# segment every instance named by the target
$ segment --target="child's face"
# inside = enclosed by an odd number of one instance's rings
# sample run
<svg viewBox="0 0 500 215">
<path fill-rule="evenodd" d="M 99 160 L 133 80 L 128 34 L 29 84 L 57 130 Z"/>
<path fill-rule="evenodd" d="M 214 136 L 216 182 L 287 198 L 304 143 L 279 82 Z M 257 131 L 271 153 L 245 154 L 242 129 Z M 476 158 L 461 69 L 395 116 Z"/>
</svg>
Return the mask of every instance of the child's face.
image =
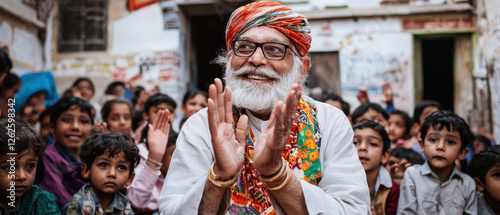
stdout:
<svg viewBox="0 0 500 215">
<path fill-rule="evenodd" d="M 129 134 L 131 130 L 132 124 L 131 115 L 129 107 L 127 104 L 123 104 L 117 103 L 119 104 L 114 104 L 111 108 L 107 121 L 109 129 L 110 130 L 115 130 L 120 131 L 126 134 Z"/>
<path fill-rule="evenodd" d="M 6 100 L 10 98 L 15 98 L 15 97 L 17 93 L 21 87 L 22 86 L 22 82 L 19 82 L 19 83 L 12 87 L 7 89 L 7 88 L 1 90 L 2 95 L 1 93 L 0 97 L 1 97 Z"/>
<path fill-rule="evenodd" d="M 421 146 L 422 152 L 424 152 L 429 165 L 436 169 L 442 169 L 447 168 L 453 166 L 456 159 L 463 160 L 467 153 L 467 149 L 461 149 L 462 141 L 461 143 L 460 133 L 457 131 L 450 131 L 444 126 L 441 131 L 435 129 L 431 126 L 427 131 L 427 133 L 423 141 L 423 146 Z"/>
<path fill-rule="evenodd" d="M 47 115 L 40 118 L 40 134 L 42 138 L 43 138 L 47 137 L 49 133 L 50 121 L 50 116 Z"/>
<path fill-rule="evenodd" d="M 26 103 L 23 108 L 22 111 L 22 115 L 30 121 L 32 122 L 36 122 L 41 114 L 45 109 L 46 108 L 44 102 L 45 98 L 46 100 L 46 96 L 44 93 L 40 93 L 32 96 L 30 98 Z"/>
<path fill-rule="evenodd" d="M 357 118 L 355 123 L 356 123 L 364 119 L 366 119 L 370 121 L 376 122 L 382 125 L 386 130 L 387 132 L 388 128 L 388 124 L 387 121 L 382 114 L 372 109 L 368 109 L 368 111 L 366 112 L 361 116 Z"/>
<path fill-rule="evenodd" d="M 105 151 L 107 152 L 97 157 L 94 161 L 91 167 L 87 167 L 86 164 L 82 163 L 82 175 L 85 179 L 89 179 L 93 189 L 96 193 L 107 194 L 112 194 L 118 192 L 126 185 L 130 185 L 134 177 L 134 173 L 130 174 L 130 162 L 126 160 L 124 152 L 120 152 L 113 157 L 109 157 L 109 151 Z"/>
<path fill-rule="evenodd" d="M 92 91 L 92 89 L 90 83 L 86 81 L 80 81 L 76 86 L 72 88 L 72 90 L 73 94 L 78 93 L 76 92 L 80 93 L 82 99 L 88 101 L 92 98 L 94 94 Z"/>
<path fill-rule="evenodd" d="M 482 142 L 478 140 L 474 140 L 473 146 L 476 153 L 478 153 L 486 149 L 485 144 Z"/>
<path fill-rule="evenodd" d="M 485 180 L 484 188 L 483 188 L 497 203 L 498 205 L 500 202 L 500 164 L 498 164 L 494 166 L 486 173 Z"/>
<path fill-rule="evenodd" d="M 438 111 L 440 110 L 436 107 L 434 106 L 430 106 L 425 108 L 424 109 L 421 114 L 419 119 L 420 125 L 422 125 L 426 117 L 427 117 L 433 113 L 437 111 Z"/>
<path fill-rule="evenodd" d="M 88 137 L 90 133 L 91 127 L 91 121 L 90 117 L 87 112 L 82 112 L 79 107 L 75 105 L 71 107 L 60 115 L 55 123 L 51 124 L 50 129 L 54 137 L 57 142 L 65 147 L 77 150 L 81 148 Z"/>
<path fill-rule="evenodd" d="M 170 123 L 172 123 L 175 118 L 175 109 L 170 105 L 166 103 L 161 103 L 161 104 L 154 106 L 152 106 L 149 110 L 148 115 L 144 114 L 143 117 L 145 120 L 149 120 L 151 123 L 155 121 L 158 116 L 158 111 L 161 110 L 165 110 L 165 109 L 169 110 L 170 114 Z"/>
<path fill-rule="evenodd" d="M 204 96 L 200 94 L 199 94 L 194 97 L 187 100 L 185 104 L 183 105 L 182 110 L 186 118 L 188 118 L 200 110 L 206 107 L 207 107 L 207 98 Z"/>
<path fill-rule="evenodd" d="M 363 167 L 366 172 L 379 169 L 380 165 L 386 163 L 390 153 L 388 149 L 386 153 L 382 153 L 383 151 L 383 142 L 381 136 L 374 130 L 370 128 L 365 128 L 363 129 L 355 129 L 354 134 L 353 143 L 356 148 L 358 155 Z"/>
<path fill-rule="evenodd" d="M 389 139 L 393 142 L 397 141 L 396 140 L 404 138 L 406 129 L 406 124 L 403 117 L 400 115 L 395 114 L 391 114 L 388 121 L 389 127 L 388 131 Z"/>
<path fill-rule="evenodd" d="M 10 181 L 14 181 L 15 196 L 17 200 L 25 194 L 32 186 L 35 178 L 37 161 L 38 158 L 33 150 L 27 149 L 19 153 L 15 158 L 15 162 L 14 169 L 11 169 L 10 161 L 12 156 L 4 155 L 0 156 L 0 196 L 1 194 L 3 199 L 10 195 L 10 191 L 6 191 L 12 186 Z M 13 177 L 9 178 L 9 171 L 15 172 L 14 174 L 15 178 Z"/>
</svg>

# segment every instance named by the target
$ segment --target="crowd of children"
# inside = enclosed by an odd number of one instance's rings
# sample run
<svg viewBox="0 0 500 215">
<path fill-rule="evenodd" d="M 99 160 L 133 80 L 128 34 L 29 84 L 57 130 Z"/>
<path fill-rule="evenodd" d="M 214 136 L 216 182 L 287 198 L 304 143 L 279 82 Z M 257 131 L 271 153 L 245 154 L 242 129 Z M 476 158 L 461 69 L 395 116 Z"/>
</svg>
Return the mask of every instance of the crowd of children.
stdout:
<svg viewBox="0 0 500 215">
<path fill-rule="evenodd" d="M 77 78 L 71 87 L 60 98 L 55 87 L 55 80 L 50 72 L 18 76 L 9 72 L 12 65 L 7 55 L 0 50 L 0 193 L 5 196 L 11 195 L 14 200 L 1 198 L 0 214 L 157 214 L 159 198 L 175 147 L 177 135 L 173 126 L 180 129 L 188 118 L 207 106 L 208 95 L 203 91 L 195 90 L 186 93 L 180 106 L 183 114 L 179 124 L 173 125 L 177 104 L 171 96 L 159 93 L 158 87 L 150 91 L 134 84 L 115 81 L 106 88 L 105 97 L 99 102 L 93 99 L 97 89 L 89 78 Z M 500 146 L 495 146 L 495 141 L 483 127 L 476 136 L 472 133 L 467 123 L 456 114 L 441 110 L 440 104 L 435 101 L 423 101 L 416 105 L 412 118 L 404 111 L 395 109 L 389 85 L 384 83 L 384 102 L 386 107 L 370 102 L 366 91 L 361 90 L 358 98 L 362 104 L 351 112 L 351 106 L 336 94 L 324 94 L 319 100 L 341 109 L 351 122 L 354 133 L 353 142 L 365 172 L 371 200 L 371 214 L 500 214 Z M 8 99 L 16 99 L 15 107 L 9 106 Z M 8 147 L 11 141 L 15 141 L 15 148 Z M 9 172 L 11 168 L 16 168 L 15 175 Z M 10 129 L 15 129 L 15 135 L 11 135 Z"/>
</svg>

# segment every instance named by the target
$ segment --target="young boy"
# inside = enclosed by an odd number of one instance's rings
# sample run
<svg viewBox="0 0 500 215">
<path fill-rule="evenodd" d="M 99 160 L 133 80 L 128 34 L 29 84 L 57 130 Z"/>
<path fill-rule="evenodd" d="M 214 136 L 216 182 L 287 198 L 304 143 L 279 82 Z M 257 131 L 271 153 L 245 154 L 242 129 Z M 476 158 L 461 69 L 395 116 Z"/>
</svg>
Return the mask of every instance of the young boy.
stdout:
<svg viewBox="0 0 500 215">
<path fill-rule="evenodd" d="M 500 214 L 500 146 L 493 146 L 475 155 L 472 159 L 469 166 L 469 172 L 476 182 L 476 187 L 481 193 L 478 194 L 477 199 L 478 215 L 491 215 Z"/>
<path fill-rule="evenodd" d="M 355 109 L 351 116 L 353 121 L 351 122 L 356 123 L 364 119 L 365 119 L 376 122 L 380 124 L 388 131 L 389 126 L 388 125 L 389 114 L 379 105 L 375 103 L 366 103 L 359 106 L 359 107 Z"/>
<path fill-rule="evenodd" d="M 353 125 L 354 134 L 353 143 L 358 153 L 359 158 L 366 173 L 370 194 L 372 206 L 372 213 L 380 215 L 387 214 L 396 214 L 399 195 L 399 185 L 391 179 L 391 174 L 382 166 L 387 162 L 391 150 L 389 149 L 390 141 L 387 133 L 383 127 L 378 123 L 366 120 L 361 121 Z"/>
<path fill-rule="evenodd" d="M 37 167 L 37 162 L 45 148 L 46 144 L 40 137 L 34 129 L 30 128 L 27 124 L 16 119 L 10 118 L 12 120 L 6 119 L 0 119 L 0 196 L 0 214 L 59 214 L 59 210 L 56 202 L 56 196 L 44 190 L 40 189 L 37 185 L 33 185 L 35 178 Z"/>
<path fill-rule="evenodd" d="M 85 183 L 80 173 L 80 152 L 81 148 L 90 135 L 90 131 L 94 121 L 94 109 L 89 103 L 79 98 L 73 97 L 64 97 L 55 104 L 50 114 L 50 123 L 49 129 L 55 140 L 54 144 L 50 144 L 47 149 L 41 163 L 44 170 L 36 176 L 39 181 L 38 185 L 43 189 L 57 196 L 59 208 L 65 205 L 70 201 L 72 197 Z"/>
<path fill-rule="evenodd" d="M 475 188 L 474 180 L 469 176 L 461 172 L 455 165 L 455 160 L 459 159 L 463 160 L 468 151 L 467 146 L 472 139 L 473 135 L 467 123 L 462 118 L 452 113 L 439 111 L 433 113 L 426 118 L 421 128 L 421 147 L 428 161 L 422 165 L 415 165 L 407 169 L 401 184 L 401 192 L 399 200 L 398 214 L 476 214 L 477 210 Z"/>
<path fill-rule="evenodd" d="M 387 163 L 386 162 L 385 167 L 391 174 L 392 179 L 400 185 L 402 179 L 404 175 L 405 170 L 412 165 L 419 164 L 424 164 L 425 162 L 424 158 L 418 153 L 410 149 L 403 148 L 403 147 L 391 149 L 391 153 Z"/>
<path fill-rule="evenodd" d="M 64 214 L 128 214 L 135 214 L 131 209 L 130 202 L 127 197 L 120 192 L 125 186 L 130 185 L 135 175 L 134 168 L 137 164 L 139 160 L 139 151 L 132 138 L 128 135 L 121 132 L 107 132 L 94 135 L 86 141 L 81 151 L 81 158 L 82 162 L 81 167 L 82 176 L 86 179 L 90 181 L 90 185 L 84 185 L 79 192 L 74 195 L 72 200 L 62 210 Z"/>
</svg>

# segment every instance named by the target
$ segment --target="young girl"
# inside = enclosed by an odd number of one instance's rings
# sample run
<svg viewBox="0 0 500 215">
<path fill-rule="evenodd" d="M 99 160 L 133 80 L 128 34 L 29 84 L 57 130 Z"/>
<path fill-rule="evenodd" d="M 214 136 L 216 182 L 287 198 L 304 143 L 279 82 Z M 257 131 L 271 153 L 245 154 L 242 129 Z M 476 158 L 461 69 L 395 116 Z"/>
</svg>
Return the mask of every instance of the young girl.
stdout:
<svg viewBox="0 0 500 215">
<path fill-rule="evenodd" d="M 11 108 L 7 105 L 9 104 L 8 100 L 10 99 L 14 99 L 15 97 L 22 85 L 22 83 L 20 79 L 17 75 L 12 73 L 8 73 L 5 78 L 1 86 L 0 87 L 0 118 L 7 118 L 9 113 L 8 114 L 8 109 Z"/>
<path fill-rule="evenodd" d="M 44 171 L 37 175 L 40 188 L 52 193 L 57 196 L 58 204 L 59 208 L 61 208 L 70 201 L 72 197 L 85 183 L 80 173 L 80 154 L 81 148 L 90 135 L 90 131 L 94 121 L 94 109 L 88 102 L 76 97 L 64 97 L 55 104 L 50 114 L 50 132 L 55 139 L 55 143 L 48 146 L 42 163 L 44 167 Z"/>
<path fill-rule="evenodd" d="M 391 179 L 390 173 L 383 166 L 388 160 L 390 153 L 390 141 L 388 135 L 383 126 L 375 122 L 363 120 L 353 125 L 354 134 L 353 143 L 358 153 L 359 158 L 366 173 L 370 194 L 372 207 L 371 209 L 373 214 L 383 215 L 384 214 L 396 214 L 398 204 L 399 192 L 399 185 Z"/>
<path fill-rule="evenodd" d="M 171 131 L 169 118 L 173 115 L 169 114 L 175 110 L 175 101 L 170 97 L 163 94 L 156 94 L 149 97 L 145 105 L 144 113 L 144 117 L 147 121 L 153 123 L 147 125 L 142 134 L 141 142 L 137 145 L 139 149 L 139 153 L 141 157 L 139 164 L 135 169 L 136 175 L 132 183 L 127 190 L 127 195 L 131 202 L 134 211 L 141 213 L 153 213 L 158 211 L 158 201 L 164 181 L 169 165 L 171 156 L 174 148 L 168 146 L 176 146 L 171 142 L 175 141 L 175 137 L 169 135 L 176 135 Z"/>
<path fill-rule="evenodd" d="M 120 131 L 126 134 L 128 134 L 134 137 L 135 136 L 132 130 L 132 117 L 133 111 L 132 104 L 125 100 L 119 99 L 115 99 L 106 102 L 103 107 L 101 111 L 102 116 L 104 121 L 107 125 L 107 129 L 111 131 Z"/>
<path fill-rule="evenodd" d="M 76 97 L 80 98 L 90 103 L 94 108 L 96 112 L 95 120 L 99 122 L 101 121 L 101 106 L 96 102 L 91 100 L 95 94 L 95 87 L 93 83 L 89 78 L 81 77 L 77 79 L 76 79 L 72 86 L 71 91 L 72 95 Z"/>
<path fill-rule="evenodd" d="M 392 144 L 391 143 L 391 148 L 395 148 L 403 146 L 404 142 L 408 139 L 410 138 L 411 120 L 407 113 L 404 112 L 400 110 L 394 110 L 390 113 L 388 122 L 389 126 L 388 132 L 389 138 Z"/>
<path fill-rule="evenodd" d="M 56 202 L 56 196 L 44 190 L 40 189 L 37 185 L 33 185 L 37 169 L 37 160 L 41 158 L 43 152 L 46 145 L 34 129 L 30 128 L 27 124 L 18 120 L 14 121 L 6 119 L 0 119 L 0 157 L 0 195 L 3 195 L 0 199 L 0 214 L 59 214 L 59 210 Z M 15 130 L 15 137 L 9 136 L 9 130 Z M 10 148 L 8 143 L 15 143 L 14 148 Z M 14 157 L 11 153 L 15 153 Z M 15 171 L 10 170 L 15 169 Z"/>
</svg>

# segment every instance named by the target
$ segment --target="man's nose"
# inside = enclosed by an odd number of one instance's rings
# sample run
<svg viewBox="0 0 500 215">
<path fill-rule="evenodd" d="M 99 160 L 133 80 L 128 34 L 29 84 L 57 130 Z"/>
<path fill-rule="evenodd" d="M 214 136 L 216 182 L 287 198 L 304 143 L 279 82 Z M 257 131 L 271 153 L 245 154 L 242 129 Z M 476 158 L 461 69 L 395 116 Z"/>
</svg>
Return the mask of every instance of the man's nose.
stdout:
<svg viewBox="0 0 500 215">
<path fill-rule="evenodd" d="M 267 62 L 267 60 L 264 55 L 263 50 L 261 47 L 257 47 L 253 54 L 249 57 L 248 61 L 252 64 L 257 67 L 261 65 L 265 65 Z"/>
</svg>

